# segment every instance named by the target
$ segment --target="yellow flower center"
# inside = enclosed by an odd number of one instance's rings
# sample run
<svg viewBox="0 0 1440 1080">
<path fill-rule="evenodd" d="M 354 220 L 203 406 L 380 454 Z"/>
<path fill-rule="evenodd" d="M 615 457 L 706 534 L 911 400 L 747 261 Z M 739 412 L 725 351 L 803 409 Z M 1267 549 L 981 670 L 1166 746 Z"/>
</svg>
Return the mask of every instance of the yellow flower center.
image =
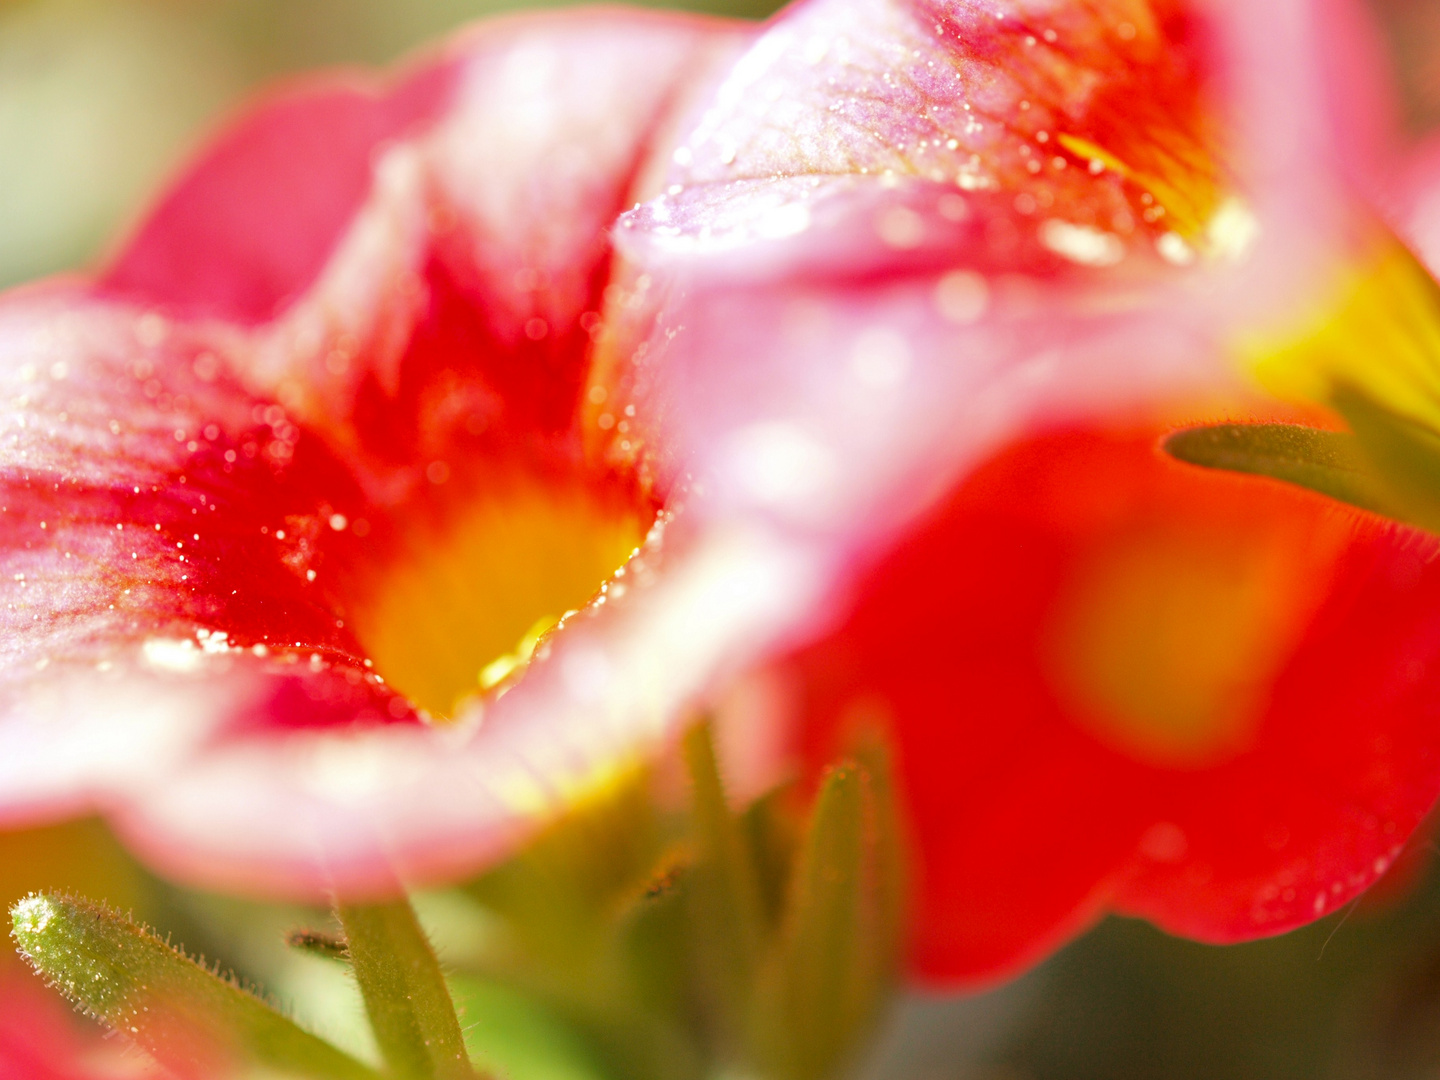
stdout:
<svg viewBox="0 0 1440 1080">
<path fill-rule="evenodd" d="M 378 671 L 392 687 L 437 719 L 452 716 L 465 700 L 495 687 L 524 666 L 542 638 L 567 614 L 583 607 L 636 551 L 653 519 L 653 512 L 610 488 L 573 480 L 511 475 L 492 482 L 443 522 L 418 522 L 403 529 L 391 555 L 361 569 L 351 621 L 353 632 Z"/>
</svg>

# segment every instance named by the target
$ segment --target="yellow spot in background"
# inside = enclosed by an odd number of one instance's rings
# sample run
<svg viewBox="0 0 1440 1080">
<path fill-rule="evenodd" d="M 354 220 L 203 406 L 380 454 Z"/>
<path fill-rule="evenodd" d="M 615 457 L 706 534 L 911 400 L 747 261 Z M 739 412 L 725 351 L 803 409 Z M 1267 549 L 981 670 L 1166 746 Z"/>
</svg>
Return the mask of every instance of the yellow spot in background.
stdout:
<svg viewBox="0 0 1440 1080">
<path fill-rule="evenodd" d="M 541 638 L 566 612 L 583 607 L 642 542 L 652 515 L 608 491 L 574 482 L 513 478 L 484 490 L 443 529 L 417 525 L 401 555 L 381 567 L 371 578 L 351 619 L 358 640 L 389 685 L 436 718 L 452 717 L 464 700 L 490 689 L 525 666 Z"/>
<path fill-rule="evenodd" d="M 1267 689 L 1294 648 L 1327 584 L 1328 570 L 1344 536 L 1343 528 L 1308 519 L 1259 535 L 1196 534 L 1173 531 L 1140 535 L 1102 549 L 1083 562 L 1058 604 L 1049 642 L 1049 665 L 1056 688 L 1081 725 L 1106 744 L 1146 764 L 1181 769 L 1216 765 L 1248 748 L 1267 703 Z"/>
</svg>

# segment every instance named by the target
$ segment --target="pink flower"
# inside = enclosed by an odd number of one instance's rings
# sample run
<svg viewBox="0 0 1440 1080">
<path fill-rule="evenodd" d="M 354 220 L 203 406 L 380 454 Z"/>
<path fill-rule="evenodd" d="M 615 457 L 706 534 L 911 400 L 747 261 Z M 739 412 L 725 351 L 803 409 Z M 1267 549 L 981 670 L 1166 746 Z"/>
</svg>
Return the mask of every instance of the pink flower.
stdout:
<svg viewBox="0 0 1440 1080">
<path fill-rule="evenodd" d="M 1351 382 L 1389 407 L 1428 420 L 1403 362 L 1368 363 L 1376 326 L 1404 346 L 1392 286 L 1429 287 L 1357 197 L 1386 138 L 1346 11 L 1319 0 L 977 4 L 923 0 L 809 0 L 753 40 L 729 27 L 610 13 L 510 22 L 467 37 L 384 92 L 326 84 L 267 105 L 205 155 L 97 283 L 53 283 L 12 296 L 0 310 L 0 368 L 16 413 L 4 459 L 9 634 L 0 787 L 15 818 L 96 806 L 161 867 L 213 885 L 304 894 L 462 872 L 505 849 L 533 820 L 662 743 L 693 703 L 760 662 L 796 691 L 796 744 L 818 761 L 865 715 L 894 733 L 916 855 L 914 959 L 934 979 L 976 978 L 1015 970 L 1112 907 L 1212 941 L 1276 932 L 1335 909 L 1380 875 L 1440 787 L 1429 708 L 1436 686 L 1432 539 L 1265 479 L 1199 471 L 1158 455 L 1157 437 L 1178 426 L 1227 419 L 1335 423 L 1322 404 Z M 604 230 L 635 199 L 617 234 L 615 268 Z"/>
<path fill-rule="evenodd" d="M 0 812 L 12 824 L 96 808 L 158 866 L 206 884 L 314 896 L 337 884 L 352 892 L 473 867 L 576 792 L 605 779 L 666 732 L 683 704 L 804 582 L 774 579 L 782 566 L 748 539 L 672 528 L 665 496 L 634 471 L 586 459 L 578 427 L 588 351 L 607 287 L 609 224 L 645 182 L 651 153 L 747 35 L 731 24 L 611 10 L 499 21 L 464 35 L 382 84 L 366 77 L 323 77 L 278 93 L 233 124 L 195 162 L 97 279 L 43 282 L 0 300 L 0 380 L 7 409 L 0 447 L 0 544 L 4 544 Z"/>
<path fill-rule="evenodd" d="M 1336 910 L 1384 873 L 1440 790 L 1440 631 L 1434 538 L 1273 479 L 1183 465 L 1159 450 L 1168 432 L 1221 421 L 1335 427 L 1338 395 L 1352 392 L 1439 431 L 1432 361 L 1440 314 L 1433 283 L 1363 203 L 1389 164 L 1388 136 L 1358 14 L 1332 3 L 814 0 L 791 9 L 734 66 L 672 162 L 664 193 L 621 220 L 630 312 L 604 352 L 605 408 L 637 416 L 611 459 L 706 476 L 712 513 L 766 519 L 825 564 L 837 591 L 800 623 L 809 642 L 773 667 L 796 699 L 797 741 L 814 765 L 831 758 L 858 723 L 883 724 L 895 740 L 914 853 L 913 959 L 923 976 L 946 982 L 994 978 L 1033 961 L 1111 909 L 1147 917 L 1171 931 L 1217 943 L 1281 932 Z"/>
</svg>

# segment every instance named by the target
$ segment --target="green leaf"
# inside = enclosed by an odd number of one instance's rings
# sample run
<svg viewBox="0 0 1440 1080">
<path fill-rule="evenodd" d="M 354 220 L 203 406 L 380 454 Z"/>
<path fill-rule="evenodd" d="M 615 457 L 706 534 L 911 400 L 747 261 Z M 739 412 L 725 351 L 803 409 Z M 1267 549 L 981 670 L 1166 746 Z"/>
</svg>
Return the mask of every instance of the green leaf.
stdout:
<svg viewBox="0 0 1440 1080">
<path fill-rule="evenodd" d="M 1392 511 L 1380 511 L 1435 532 L 1440 532 L 1440 435 L 1418 422 L 1388 410 L 1357 390 L 1342 386 L 1334 392 L 1332 401 L 1351 427 L 1357 444 L 1384 486 Z"/>
<path fill-rule="evenodd" d="M 878 967 L 893 977 L 898 970 L 904 945 L 906 910 L 906 865 L 898 798 L 895 790 L 889 744 L 880 731 L 872 730 L 858 738 L 854 754 L 868 781 L 873 828 L 871 854 L 872 860 L 876 946 L 875 957 Z"/>
<path fill-rule="evenodd" d="M 1163 441 L 1163 449 L 1178 460 L 1203 467 L 1265 476 L 1309 489 L 1359 508 L 1394 516 L 1375 470 L 1355 435 L 1286 424 L 1226 424 L 1193 428 L 1174 433 Z"/>
<path fill-rule="evenodd" d="M 512 857 L 465 886 L 466 893 L 498 918 L 498 933 L 483 954 L 474 953 L 461 960 L 469 974 L 501 982 L 548 1009 L 585 1038 L 608 1073 L 631 1080 L 696 1080 L 701 1074 L 700 1053 L 692 1038 L 695 997 L 687 980 L 692 970 L 690 880 L 694 846 L 683 841 L 682 820 L 656 806 L 651 772 L 638 768 L 620 775 L 573 806 Z"/>
<path fill-rule="evenodd" d="M 740 815 L 739 826 L 753 855 L 767 927 L 778 925 L 781 920 L 788 891 L 789 879 L 799 841 L 801 818 L 792 785 L 787 784 L 770 791 L 756 800 Z"/>
<path fill-rule="evenodd" d="M 447 1080 L 473 1077 L 455 1010 L 437 959 L 407 900 L 367 904 L 337 903 L 336 911 L 344 930 L 351 961 L 376 1039 L 391 1072 L 404 1080 Z"/>
<path fill-rule="evenodd" d="M 749 1009 L 752 985 L 766 939 L 763 899 L 755 855 L 729 806 L 708 723 L 694 725 L 684 736 L 683 750 L 692 785 L 692 815 L 697 857 L 691 876 L 701 957 L 718 1021 L 734 1039 L 741 1035 Z"/>
<path fill-rule="evenodd" d="M 1356 507 L 1440 533 L 1440 434 L 1419 422 L 1389 410 L 1353 387 L 1341 385 L 1333 391 L 1331 402 L 1350 425 L 1351 433 L 1339 433 L 1290 424 L 1231 424 L 1187 429 L 1167 437 L 1162 447 L 1177 460 L 1204 467 L 1266 476 L 1312 490 Z"/>
<path fill-rule="evenodd" d="M 900 953 L 903 888 L 899 832 L 885 762 L 876 751 L 868 764 L 850 760 L 833 767 L 822 784 L 793 874 L 782 939 L 761 977 L 753 1018 L 753 1054 L 768 1075 L 795 1080 L 818 1080 L 831 1074 L 873 1028 L 895 988 Z"/>
<path fill-rule="evenodd" d="M 302 1029 L 247 991 L 199 965 L 126 916 L 101 905 L 69 897 L 35 893 L 12 907 L 12 936 L 33 967 L 75 1005 L 142 1047 L 161 1063 L 190 1075 L 223 1076 L 240 1064 L 254 1064 L 285 1075 L 330 1080 L 379 1080 L 376 1072 Z"/>
</svg>

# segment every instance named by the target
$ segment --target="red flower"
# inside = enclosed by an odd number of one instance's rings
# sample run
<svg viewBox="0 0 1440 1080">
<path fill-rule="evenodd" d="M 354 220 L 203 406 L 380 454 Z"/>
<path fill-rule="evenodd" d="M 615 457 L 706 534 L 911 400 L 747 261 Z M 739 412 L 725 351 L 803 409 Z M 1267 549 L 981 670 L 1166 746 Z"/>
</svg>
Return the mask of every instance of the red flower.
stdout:
<svg viewBox="0 0 1440 1080">
<path fill-rule="evenodd" d="M 3 549 L 0 811 L 11 823 L 98 807 L 141 850 L 169 870 L 211 884 L 312 895 L 474 867 L 541 812 L 607 775 L 656 739 L 717 665 L 803 582 L 769 586 L 777 567 L 744 538 L 686 534 L 643 475 L 586 459 L 578 425 L 590 342 L 607 285 L 609 223 L 646 183 L 647 157 L 745 35 L 727 24 L 655 15 L 602 12 L 501 21 L 461 37 L 383 85 L 364 77 L 318 79 L 279 93 L 231 126 L 189 169 L 98 279 L 45 282 L 0 300 L 0 381 L 8 408 L 0 451 L 0 545 Z"/>
<path fill-rule="evenodd" d="M 915 853 L 914 961 L 923 975 L 945 981 L 996 977 L 1037 958 L 1109 909 L 1142 915 L 1177 933 L 1220 943 L 1284 931 L 1337 909 L 1383 874 L 1440 790 L 1440 550 L 1432 537 L 1269 478 L 1197 468 L 1163 454 L 1160 438 L 1179 427 L 1223 421 L 1337 424 L 1321 407 L 1339 387 L 1354 387 L 1419 422 L 1440 427 L 1427 357 L 1440 324 L 1432 283 L 1353 194 L 1384 169 L 1385 132 L 1355 35 L 1364 25 L 1338 4 L 1120 1 L 1092 4 L 926 0 L 811 0 L 781 17 L 731 70 L 697 128 L 675 153 L 666 193 L 623 219 L 633 318 L 609 344 L 607 410 L 621 393 L 639 418 L 613 458 L 701 471 L 731 513 L 765 515 L 839 564 L 837 599 L 809 622 L 813 641 L 777 666 L 798 697 L 798 740 L 812 763 L 827 761 L 857 722 L 883 722 L 895 738 Z"/>
<path fill-rule="evenodd" d="M 1351 24 L 1299 0 L 1073 4 L 812 0 L 779 20 L 735 62 L 741 35 L 721 26 L 609 13 L 512 22 L 466 37 L 386 90 L 326 83 L 276 100 L 230 131 L 189 173 L 98 282 L 50 283 L 0 305 L 0 369 L 15 416 L 0 460 L 8 651 L 0 729 L 0 792 L 14 818 L 96 805 L 159 864 L 211 884 L 309 894 L 466 870 L 501 849 L 532 819 L 668 735 L 685 704 L 749 663 L 778 655 L 802 702 L 799 743 L 817 761 L 862 712 L 891 725 L 916 844 L 915 960 L 933 978 L 992 976 L 1030 960 L 1109 907 L 1212 941 L 1280 931 L 1341 905 L 1381 873 L 1440 788 L 1429 715 L 1437 669 L 1432 539 L 1267 479 L 1197 471 L 1157 452 L 1164 431 L 1215 419 L 1332 421 L 1315 402 L 1349 381 L 1418 420 L 1431 421 L 1393 300 L 1429 286 L 1353 195 L 1347 159 L 1379 160 L 1362 62 L 1329 48 Z M 620 208 L 657 194 L 623 219 L 615 273 L 604 231 Z M 705 99 L 709 106 L 685 138 L 675 129 Z"/>
<path fill-rule="evenodd" d="M 0 1080 L 104 1080 L 120 1075 L 142 1079 L 162 1076 L 160 1070 L 139 1055 L 102 1036 L 98 1027 L 83 1028 L 63 1002 L 26 971 L 6 969 L 0 976 Z"/>
</svg>

